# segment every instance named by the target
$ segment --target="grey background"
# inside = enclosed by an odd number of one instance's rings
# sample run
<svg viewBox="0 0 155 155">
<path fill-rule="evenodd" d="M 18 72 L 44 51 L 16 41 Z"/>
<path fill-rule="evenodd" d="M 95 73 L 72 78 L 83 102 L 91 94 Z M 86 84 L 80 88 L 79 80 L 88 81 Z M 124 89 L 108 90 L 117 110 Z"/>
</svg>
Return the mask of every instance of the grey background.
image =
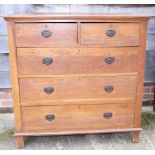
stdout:
<svg viewBox="0 0 155 155">
<path fill-rule="evenodd" d="M 155 81 L 155 5 L 102 5 L 55 5 L 39 4 L 31 5 L 29 4 L 25 5 L 21 4 L 17 5 L 7 4 L 5 5 L 1 4 L 0 7 L 0 88 L 11 88 L 10 79 L 10 73 L 9 62 L 8 55 L 9 57 L 8 42 L 7 31 L 6 22 L 4 21 L 3 16 L 16 13 L 31 13 L 36 12 L 57 13 L 134 13 L 138 13 L 152 16 L 152 17 L 149 22 L 147 34 L 147 49 L 146 53 L 145 74 L 145 83 L 154 83 Z"/>
</svg>

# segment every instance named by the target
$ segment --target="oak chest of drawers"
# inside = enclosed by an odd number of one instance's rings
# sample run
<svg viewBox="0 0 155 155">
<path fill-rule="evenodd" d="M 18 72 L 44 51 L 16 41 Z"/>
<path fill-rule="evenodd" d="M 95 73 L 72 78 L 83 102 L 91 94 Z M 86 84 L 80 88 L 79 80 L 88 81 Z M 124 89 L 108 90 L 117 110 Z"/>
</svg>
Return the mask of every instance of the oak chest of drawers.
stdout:
<svg viewBox="0 0 155 155">
<path fill-rule="evenodd" d="M 144 16 L 126 15 L 82 14 L 39 14 L 29 15 L 14 15 L 5 17 L 8 25 L 12 86 L 14 102 L 14 107 L 16 127 L 16 138 L 18 147 L 24 147 L 24 136 L 42 136 L 53 135 L 84 134 L 109 133 L 116 132 L 131 132 L 133 137 L 133 142 L 138 142 L 139 138 L 141 117 L 141 110 L 143 85 L 144 62 L 146 38 L 146 30 L 148 17 Z"/>
</svg>

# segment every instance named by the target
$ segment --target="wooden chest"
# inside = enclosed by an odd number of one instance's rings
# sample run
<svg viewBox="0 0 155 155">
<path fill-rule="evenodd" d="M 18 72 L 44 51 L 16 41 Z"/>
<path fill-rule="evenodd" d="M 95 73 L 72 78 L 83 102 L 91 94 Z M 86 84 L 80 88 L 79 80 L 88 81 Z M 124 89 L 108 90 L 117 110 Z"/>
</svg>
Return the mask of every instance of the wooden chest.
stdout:
<svg viewBox="0 0 155 155">
<path fill-rule="evenodd" d="M 18 147 L 24 147 L 24 136 L 36 136 L 59 135 L 109 133 L 116 132 L 131 132 L 133 136 L 133 142 L 138 142 L 141 129 L 141 112 L 143 85 L 144 62 L 146 39 L 146 30 L 148 17 L 144 16 L 128 15 L 78 14 L 29 14 L 25 15 L 15 15 L 4 17 L 7 21 L 8 27 L 10 54 L 10 58 L 13 96 L 14 100 L 14 107 L 16 127 L 16 138 Z"/>
</svg>

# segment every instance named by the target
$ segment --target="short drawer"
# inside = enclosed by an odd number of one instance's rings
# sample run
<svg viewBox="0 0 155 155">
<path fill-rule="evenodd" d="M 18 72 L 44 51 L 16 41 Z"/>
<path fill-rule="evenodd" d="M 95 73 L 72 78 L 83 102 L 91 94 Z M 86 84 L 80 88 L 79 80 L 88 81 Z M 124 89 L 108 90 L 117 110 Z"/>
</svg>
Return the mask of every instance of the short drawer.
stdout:
<svg viewBox="0 0 155 155">
<path fill-rule="evenodd" d="M 101 74 L 108 73 L 123 73 L 137 72 L 138 50 L 138 48 L 134 47 L 128 47 L 126 48 L 79 48 L 81 49 L 73 48 L 18 48 L 17 50 L 18 66 L 18 73 L 23 76 L 26 75 L 57 75 L 78 74 L 94 74 L 103 73 Z"/>
<path fill-rule="evenodd" d="M 60 45 L 65 46 L 67 46 L 77 44 L 77 24 L 75 23 L 32 23 L 27 23 L 23 24 L 17 24 L 15 25 L 16 39 L 16 46 L 19 47 L 51 47 Z"/>
<path fill-rule="evenodd" d="M 105 100 L 112 100 L 112 99 L 117 101 L 121 99 L 122 100 L 135 100 L 136 92 L 136 76 L 115 76 L 101 77 L 103 76 L 97 77 L 92 76 L 88 77 L 75 77 L 77 76 L 72 77 L 68 76 L 70 77 L 61 77 L 39 78 L 22 78 L 19 80 L 20 88 L 20 96 L 21 102 L 44 101 L 50 101 L 48 102 L 56 101 L 58 105 L 59 104 L 59 100 L 68 99 L 74 100 L 85 99 L 94 99 L 102 98 Z"/>
<path fill-rule="evenodd" d="M 101 44 L 105 46 L 111 46 L 109 47 L 120 46 L 138 46 L 139 44 L 139 24 L 137 23 L 84 23 L 82 24 L 81 25 L 81 44 L 89 44 L 87 45 L 94 44 Z"/>
<path fill-rule="evenodd" d="M 134 104 L 128 104 L 130 105 L 125 104 L 119 105 L 121 104 L 112 104 L 108 105 L 79 105 L 57 106 L 46 106 L 26 107 L 22 107 L 21 112 L 22 112 L 22 116 L 23 130 L 26 131 L 44 131 L 48 130 L 52 132 L 61 131 L 68 131 L 89 130 L 93 130 L 121 128 L 128 128 L 133 127 L 134 117 Z"/>
</svg>

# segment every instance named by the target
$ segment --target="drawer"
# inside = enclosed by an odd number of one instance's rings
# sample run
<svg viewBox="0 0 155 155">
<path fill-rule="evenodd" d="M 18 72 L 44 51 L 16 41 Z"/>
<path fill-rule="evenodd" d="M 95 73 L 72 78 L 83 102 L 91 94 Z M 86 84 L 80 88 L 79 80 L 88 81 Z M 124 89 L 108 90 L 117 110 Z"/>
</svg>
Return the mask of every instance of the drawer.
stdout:
<svg viewBox="0 0 155 155">
<path fill-rule="evenodd" d="M 72 77 L 68 76 L 70 77 L 62 77 L 40 78 L 23 78 L 19 79 L 20 89 L 20 96 L 21 102 L 42 101 L 50 101 L 48 102 L 56 101 L 58 105 L 59 104 L 59 100 L 68 99 L 75 100 L 75 101 L 79 99 L 95 99 L 102 98 L 105 100 L 124 100 L 122 99 L 131 100 L 135 100 L 136 90 L 136 76 L 125 76 L 97 77 L 93 76 L 87 77 L 86 76 L 82 77 L 75 77 L 77 76 Z"/>
<path fill-rule="evenodd" d="M 77 24 L 75 23 L 32 23 L 27 23 L 23 24 L 17 24 L 15 25 L 16 37 L 16 43 L 17 47 L 50 47 L 59 45 L 66 46 L 74 44 L 77 44 Z"/>
<path fill-rule="evenodd" d="M 23 130 L 26 131 L 43 131 L 48 130 L 52 132 L 57 131 L 68 131 L 89 130 L 93 130 L 121 128 L 128 128 L 133 127 L 134 117 L 134 104 L 121 104 L 123 105 L 117 104 L 111 104 L 107 105 L 79 105 L 57 106 L 49 106 L 23 107 L 21 108 L 22 116 Z"/>
<path fill-rule="evenodd" d="M 105 46 L 111 46 L 109 47 L 120 46 L 138 46 L 139 44 L 139 24 L 137 23 L 85 23 L 81 24 L 81 44 L 101 44 Z"/>
<path fill-rule="evenodd" d="M 18 73 L 23 76 L 26 75 L 56 75 L 79 74 L 86 74 L 109 73 L 123 73 L 137 72 L 138 50 L 138 48 L 134 47 L 133 47 L 125 48 L 79 48 L 81 49 L 73 48 L 18 48 L 17 50 L 18 66 Z"/>
</svg>

